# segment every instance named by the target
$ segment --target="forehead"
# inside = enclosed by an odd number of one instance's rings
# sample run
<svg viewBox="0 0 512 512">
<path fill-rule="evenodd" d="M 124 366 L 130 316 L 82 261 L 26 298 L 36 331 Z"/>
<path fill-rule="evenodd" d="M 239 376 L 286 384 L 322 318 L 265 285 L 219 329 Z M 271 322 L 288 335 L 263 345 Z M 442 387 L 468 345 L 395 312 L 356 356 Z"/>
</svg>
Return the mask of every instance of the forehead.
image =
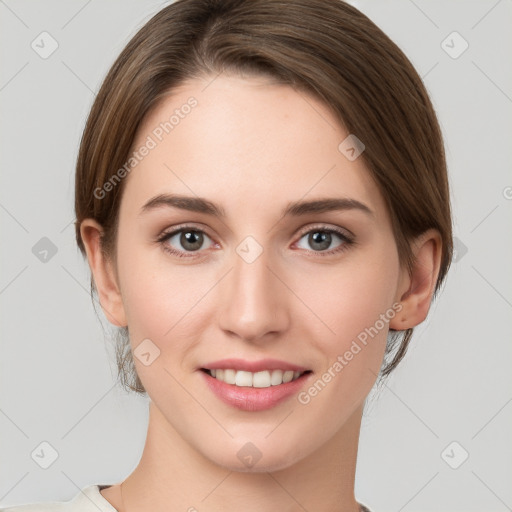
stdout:
<svg viewBox="0 0 512 512">
<path fill-rule="evenodd" d="M 243 203 L 249 211 L 276 205 L 280 210 L 283 204 L 300 199 L 315 199 L 321 197 L 350 197 L 370 205 L 374 211 L 382 213 L 386 206 L 361 157 L 351 161 L 338 147 L 349 135 L 324 104 L 311 96 L 285 85 L 273 84 L 263 78 L 243 78 L 222 75 L 202 79 L 190 80 L 168 94 L 145 118 L 139 129 L 132 150 L 139 151 L 144 146 L 151 147 L 136 163 L 129 175 L 124 196 L 131 207 L 142 206 L 149 197 L 159 193 L 171 193 L 193 195 L 207 198 L 223 205 L 229 215 L 230 205 Z"/>
</svg>

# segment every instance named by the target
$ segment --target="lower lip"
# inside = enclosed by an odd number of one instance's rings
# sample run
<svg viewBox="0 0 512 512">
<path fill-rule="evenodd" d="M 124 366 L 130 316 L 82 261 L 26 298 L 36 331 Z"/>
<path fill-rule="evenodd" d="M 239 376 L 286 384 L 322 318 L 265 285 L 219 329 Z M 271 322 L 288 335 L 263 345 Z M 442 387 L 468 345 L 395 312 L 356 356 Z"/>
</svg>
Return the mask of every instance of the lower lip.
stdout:
<svg viewBox="0 0 512 512">
<path fill-rule="evenodd" d="M 269 409 L 274 407 L 291 396 L 299 392 L 305 382 L 312 374 L 308 373 L 304 374 L 294 381 L 264 388 L 245 387 L 228 384 L 213 377 L 201 370 L 199 370 L 206 382 L 210 390 L 221 400 L 225 403 L 240 410 L 255 412 Z"/>
</svg>

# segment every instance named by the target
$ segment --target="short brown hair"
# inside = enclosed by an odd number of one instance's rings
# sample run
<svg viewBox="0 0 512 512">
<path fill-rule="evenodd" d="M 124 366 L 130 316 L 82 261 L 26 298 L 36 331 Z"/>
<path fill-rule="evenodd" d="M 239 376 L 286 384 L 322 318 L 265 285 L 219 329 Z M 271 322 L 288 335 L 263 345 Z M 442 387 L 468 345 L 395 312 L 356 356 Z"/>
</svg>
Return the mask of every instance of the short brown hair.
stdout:
<svg viewBox="0 0 512 512">
<path fill-rule="evenodd" d="M 124 180 L 101 199 L 95 194 L 128 159 L 137 130 L 144 118 L 166 93 L 190 79 L 230 72 L 261 75 L 313 95 L 329 107 L 343 128 L 363 141 L 365 150 L 361 157 L 387 203 L 401 265 L 411 269 L 413 258 L 410 241 L 430 228 L 438 229 L 442 242 L 441 265 L 434 293 L 435 297 L 448 271 L 452 257 L 452 221 L 446 163 L 442 136 L 434 109 L 421 79 L 404 53 L 364 14 L 342 0 L 178 0 L 158 12 L 135 35 L 121 53 L 107 75 L 92 106 L 82 138 L 77 161 L 75 187 L 76 239 L 83 256 L 85 251 L 80 232 L 81 221 L 91 217 L 103 226 L 102 247 L 105 255 L 114 262 L 119 209 Z M 120 328 L 116 350 L 119 373 L 124 386 L 139 393 L 146 392 L 136 373 L 129 345 L 128 328 Z M 387 376 L 403 358 L 413 332 L 412 328 L 389 335 L 381 376 Z M 91 295 L 95 288 L 91 275 Z"/>
</svg>

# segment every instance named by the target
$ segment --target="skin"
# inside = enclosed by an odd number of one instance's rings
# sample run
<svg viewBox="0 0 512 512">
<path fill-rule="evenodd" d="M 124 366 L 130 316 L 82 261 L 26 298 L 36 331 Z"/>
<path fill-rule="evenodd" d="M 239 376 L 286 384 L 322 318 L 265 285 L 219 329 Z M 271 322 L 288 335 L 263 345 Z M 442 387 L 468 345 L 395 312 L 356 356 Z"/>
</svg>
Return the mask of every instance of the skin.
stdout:
<svg viewBox="0 0 512 512">
<path fill-rule="evenodd" d="M 134 357 L 138 374 L 150 397 L 148 435 L 141 460 L 135 470 L 120 484 L 102 490 L 102 494 L 119 512 L 179 510 L 219 511 L 304 510 L 357 512 L 354 482 L 361 417 L 365 400 L 381 367 L 389 327 L 400 330 L 419 325 L 428 313 L 440 265 L 440 234 L 429 230 L 413 244 L 417 261 L 411 276 L 400 267 L 386 204 L 360 157 L 350 162 L 337 148 L 347 134 L 322 102 L 264 78 L 224 75 L 191 80 L 174 90 L 145 118 L 133 147 L 138 149 L 155 128 L 193 95 L 199 103 L 133 170 L 126 179 L 120 211 L 116 264 L 105 259 L 99 249 L 100 225 L 90 218 L 81 223 L 81 231 L 102 308 L 111 324 L 130 327 L 132 350 L 148 337 L 161 353 L 148 367 Z M 357 336 L 400 300 L 402 308 L 357 355 L 307 404 L 300 404 L 296 395 L 268 410 L 256 412 L 241 411 L 221 402 L 206 386 L 197 368 L 226 356 L 257 360 L 271 356 L 312 369 L 305 390 L 350 348 Z M 227 218 L 165 207 L 139 215 L 141 207 L 152 197 L 165 192 L 205 198 L 224 207 Z M 326 197 L 353 198 L 367 205 L 375 215 L 353 209 L 281 218 L 281 210 L 291 201 L 320 199 Z M 163 243 L 154 242 L 161 233 L 184 223 L 207 233 L 199 251 L 186 251 L 177 235 Z M 350 230 L 357 243 L 335 254 L 321 255 L 346 243 L 335 234 L 326 250 L 307 238 L 314 228 Z M 254 262 L 248 264 L 235 249 L 250 234 L 264 250 Z M 252 468 L 245 467 L 236 453 L 249 441 L 263 454 Z M 187 255 L 181 258 L 163 251 L 164 243 Z"/>
</svg>

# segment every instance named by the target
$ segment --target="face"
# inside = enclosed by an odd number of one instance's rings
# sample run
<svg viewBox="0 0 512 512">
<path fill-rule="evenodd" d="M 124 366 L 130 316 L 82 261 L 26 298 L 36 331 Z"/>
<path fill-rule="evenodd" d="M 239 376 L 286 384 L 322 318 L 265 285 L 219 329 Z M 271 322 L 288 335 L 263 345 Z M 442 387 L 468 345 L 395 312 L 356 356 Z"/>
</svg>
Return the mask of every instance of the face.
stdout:
<svg viewBox="0 0 512 512">
<path fill-rule="evenodd" d="M 190 81 L 165 98 L 141 125 L 134 146 L 141 157 L 127 177 L 120 209 L 117 254 L 117 270 L 124 314 L 129 329 L 139 377 L 165 422 L 192 447 L 211 461 L 230 469 L 248 470 L 242 456 L 253 444 L 262 456 L 254 471 L 280 470 L 315 452 L 339 434 L 363 403 L 379 372 L 401 275 L 390 219 L 383 199 L 360 158 L 350 160 L 337 147 L 348 136 L 324 104 L 287 86 L 272 84 L 264 79 L 222 76 Z M 295 371 L 293 381 L 281 384 L 279 370 Z M 181 201 L 162 200 L 164 195 L 185 196 Z M 204 371 L 213 367 L 225 383 Z M 329 205 L 314 202 L 334 199 Z"/>
</svg>

